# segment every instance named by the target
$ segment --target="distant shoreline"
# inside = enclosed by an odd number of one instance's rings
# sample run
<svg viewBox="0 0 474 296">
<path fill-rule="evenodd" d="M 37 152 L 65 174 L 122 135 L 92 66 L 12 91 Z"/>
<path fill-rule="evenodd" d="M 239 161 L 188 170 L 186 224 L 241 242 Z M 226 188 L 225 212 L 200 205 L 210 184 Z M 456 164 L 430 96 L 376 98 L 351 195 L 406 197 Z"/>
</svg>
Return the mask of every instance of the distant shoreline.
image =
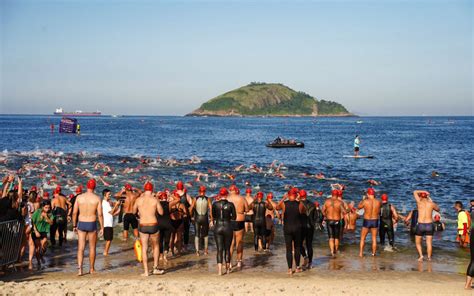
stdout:
<svg viewBox="0 0 474 296">
<path fill-rule="evenodd" d="M 235 116 L 230 116 L 196 115 L 191 115 L 187 114 L 183 115 L 154 115 L 132 114 L 127 115 L 121 115 L 117 118 L 130 117 L 206 117 L 238 117 L 261 118 L 285 117 L 306 118 L 320 118 L 343 117 L 373 118 L 427 118 L 425 119 L 434 118 L 473 118 L 474 115 L 410 115 L 329 115 L 307 116 L 287 116 L 289 115 L 281 116 L 276 115 L 264 116 L 260 115 L 252 116 Z M 51 114 L 0 114 L 0 116 L 43 116 L 48 117 L 61 118 L 60 116 L 56 116 Z M 109 114 L 103 114 L 100 116 L 91 118 L 109 118 L 114 116 Z"/>
</svg>

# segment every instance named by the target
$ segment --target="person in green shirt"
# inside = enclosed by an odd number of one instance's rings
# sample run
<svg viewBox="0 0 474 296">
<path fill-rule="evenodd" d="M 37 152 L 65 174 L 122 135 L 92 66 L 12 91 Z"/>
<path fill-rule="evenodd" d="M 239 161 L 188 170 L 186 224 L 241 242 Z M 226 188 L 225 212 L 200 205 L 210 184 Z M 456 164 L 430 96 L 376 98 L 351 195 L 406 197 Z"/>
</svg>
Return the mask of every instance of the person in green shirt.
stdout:
<svg viewBox="0 0 474 296">
<path fill-rule="evenodd" d="M 33 214 L 31 218 L 31 222 L 33 227 L 32 236 L 33 240 L 35 244 L 35 250 L 36 256 L 38 260 L 38 268 L 40 268 L 40 260 L 44 263 L 43 256 L 46 250 L 47 242 L 47 235 L 50 231 L 50 227 L 53 223 L 54 219 L 54 215 L 52 213 L 51 204 L 49 200 L 46 200 L 42 202 L 42 207 L 36 210 Z"/>
</svg>

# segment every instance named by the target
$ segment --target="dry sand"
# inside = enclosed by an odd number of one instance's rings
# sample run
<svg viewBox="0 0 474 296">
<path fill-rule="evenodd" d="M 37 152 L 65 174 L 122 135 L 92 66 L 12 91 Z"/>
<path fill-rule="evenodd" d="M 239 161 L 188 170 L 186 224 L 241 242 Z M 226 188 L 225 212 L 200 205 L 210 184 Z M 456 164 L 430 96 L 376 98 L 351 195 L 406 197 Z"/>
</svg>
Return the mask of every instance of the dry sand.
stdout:
<svg viewBox="0 0 474 296">
<path fill-rule="evenodd" d="M 59 274 L 33 277 L 4 282 L 0 282 L 0 295 L 137 295 L 152 294 L 175 295 L 319 295 L 474 295 L 474 290 L 468 291 L 463 289 L 464 279 L 462 275 L 428 273 L 380 271 L 368 272 L 318 271 L 313 270 L 291 276 L 281 273 L 273 272 L 269 273 L 255 272 L 245 273 L 237 272 L 219 277 L 213 273 L 207 272 L 196 273 L 192 272 L 169 273 L 161 276 L 140 277 L 139 275 L 102 273 L 78 277 L 73 274 Z"/>
</svg>

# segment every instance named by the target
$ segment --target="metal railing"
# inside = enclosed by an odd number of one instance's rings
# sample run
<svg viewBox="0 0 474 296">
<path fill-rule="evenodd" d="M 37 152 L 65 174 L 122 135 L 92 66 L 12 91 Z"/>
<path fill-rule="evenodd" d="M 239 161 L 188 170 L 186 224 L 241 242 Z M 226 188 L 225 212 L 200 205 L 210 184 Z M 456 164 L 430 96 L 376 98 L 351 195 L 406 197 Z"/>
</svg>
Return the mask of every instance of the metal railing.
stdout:
<svg viewBox="0 0 474 296">
<path fill-rule="evenodd" d="M 7 266 L 13 264 L 18 261 L 22 240 L 24 233 L 24 221 L 12 220 L 8 221 L 0 222 L 0 267 Z"/>
</svg>

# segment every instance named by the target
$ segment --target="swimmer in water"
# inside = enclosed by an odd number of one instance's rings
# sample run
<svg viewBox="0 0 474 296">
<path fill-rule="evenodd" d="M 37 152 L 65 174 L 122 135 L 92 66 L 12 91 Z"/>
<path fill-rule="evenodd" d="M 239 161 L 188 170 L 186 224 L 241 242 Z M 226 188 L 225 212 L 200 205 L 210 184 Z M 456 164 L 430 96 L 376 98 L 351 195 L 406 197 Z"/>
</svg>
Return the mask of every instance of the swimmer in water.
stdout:
<svg viewBox="0 0 474 296">
<path fill-rule="evenodd" d="M 214 202 L 212 206 L 212 216 L 214 220 L 214 236 L 216 241 L 217 253 L 218 275 L 223 275 L 222 268 L 223 260 L 225 260 L 226 273 L 230 273 L 231 269 L 230 267 L 231 259 L 230 249 L 233 237 L 232 221 L 236 220 L 236 211 L 233 203 L 232 203 L 227 200 L 228 194 L 228 190 L 225 188 L 221 188 L 219 192 L 219 201 Z"/>
<path fill-rule="evenodd" d="M 200 257 L 200 245 L 202 240 L 204 243 L 204 254 L 207 255 L 208 253 L 208 240 L 209 224 L 209 220 L 213 221 L 212 214 L 212 206 L 211 199 L 206 196 L 206 187 L 200 186 L 199 190 L 199 194 L 193 201 L 192 210 L 193 208 L 193 215 L 195 226 L 195 243 L 196 255 Z"/>
<path fill-rule="evenodd" d="M 337 252 L 338 252 L 340 240 L 340 236 L 339 232 L 341 231 L 340 223 L 343 216 L 344 211 L 343 202 L 338 199 L 339 190 L 332 190 L 331 198 L 327 199 L 323 205 L 322 212 L 325 217 L 329 241 L 329 246 L 332 257 L 335 257 Z"/>
<path fill-rule="evenodd" d="M 345 216 L 345 231 L 348 232 L 355 232 L 356 228 L 356 222 L 359 217 L 358 213 L 357 215 L 357 209 L 355 208 L 355 204 L 352 200 L 349 204 L 348 202 L 348 212 Z"/>
<path fill-rule="evenodd" d="M 377 233 L 379 226 L 379 222 L 381 202 L 375 197 L 375 191 L 372 187 L 367 190 L 367 196 L 364 196 L 363 200 L 358 204 L 358 209 L 364 209 L 364 217 L 362 230 L 361 232 L 359 257 L 363 257 L 364 246 L 365 244 L 365 240 L 369 232 L 371 233 L 372 241 L 372 256 L 376 256 L 377 244 Z"/>
<path fill-rule="evenodd" d="M 153 255 L 153 261 L 154 263 L 152 273 L 160 275 L 164 273 L 164 270 L 158 268 L 160 254 L 159 252 L 158 233 L 159 229 L 158 224 L 157 215 L 163 215 L 163 209 L 161 204 L 154 195 L 153 190 L 153 186 L 150 182 L 146 182 L 144 186 L 144 191 L 137 199 L 133 207 L 133 213 L 134 215 L 138 214 L 140 218 L 139 226 L 138 227 L 140 239 L 142 247 L 142 259 L 144 270 L 143 276 L 149 276 L 148 263 L 148 241 L 151 239 Z"/>
<path fill-rule="evenodd" d="M 73 228 L 74 232 L 78 233 L 78 248 L 77 252 L 78 268 L 79 269 L 78 274 L 79 276 L 83 275 L 83 261 L 85 245 L 87 239 L 89 242 L 89 251 L 90 273 L 94 273 L 95 271 L 94 267 L 96 254 L 97 232 L 97 219 L 100 225 L 99 236 L 102 236 L 104 228 L 102 206 L 100 197 L 95 194 L 94 191 L 96 187 L 96 182 L 94 179 L 90 179 L 86 184 L 87 191 L 77 197 L 72 217 L 73 219 Z"/>
<path fill-rule="evenodd" d="M 237 252 L 237 267 L 241 269 L 243 258 L 243 252 L 244 248 L 243 239 L 245 232 L 245 213 L 249 211 L 249 206 L 245 198 L 240 195 L 239 189 L 235 185 L 231 185 L 229 188 L 230 193 L 228 197 L 229 202 L 233 203 L 236 211 L 236 217 L 235 221 L 232 221 L 233 229 L 233 238 L 231 246 L 231 258 L 233 255 L 234 247 Z"/>
<path fill-rule="evenodd" d="M 445 224 L 439 220 L 441 220 L 441 218 L 439 214 L 436 214 L 434 217 L 434 221 L 433 223 L 434 227 L 434 231 L 437 232 L 441 232 L 445 230 Z"/>
<path fill-rule="evenodd" d="M 433 211 L 440 212 L 439 206 L 431 200 L 430 196 L 428 191 L 415 190 L 413 194 L 414 194 L 414 198 L 417 204 L 418 212 L 418 218 L 415 233 L 415 237 L 416 247 L 419 254 L 418 261 L 423 261 L 424 257 L 422 251 L 422 240 L 425 235 L 426 237 L 427 253 L 428 261 L 431 261 L 432 255 L 433 222 Z"/>
</svg>

